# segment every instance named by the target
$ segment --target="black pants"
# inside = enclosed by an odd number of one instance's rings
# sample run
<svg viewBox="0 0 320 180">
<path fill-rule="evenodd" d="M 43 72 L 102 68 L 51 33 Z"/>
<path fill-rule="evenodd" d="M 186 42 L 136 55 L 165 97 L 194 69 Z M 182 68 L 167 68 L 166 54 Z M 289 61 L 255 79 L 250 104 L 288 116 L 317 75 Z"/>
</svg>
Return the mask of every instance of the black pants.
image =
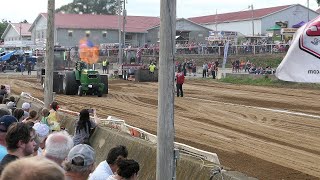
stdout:
<svg viewBox="0 0 320 180">
<path fill-rule="evenodd" d="M 107 66 L 103 66 L 103 72 L 104 74 L 107 70 Z"/>
<path fill-rule="evenodd" d="M 217 78 L 216 77 L 216 72 L 215 71 L 211 71 L 212 73 L 213 79 Z"/>
<path fill-rule="evenodd" d="M 207 70 L 205 69 L 203 69 L 203 78 L 206 78 L 207 74 Z"/>
<path fill-rule="evenodd" d="M 183 96 L 183 92 L 182 85 L 184 84 L 176 84 L 177 92 L 177 96 L 178 98 L 180 94 L 182 98 Z"/>
</svg>

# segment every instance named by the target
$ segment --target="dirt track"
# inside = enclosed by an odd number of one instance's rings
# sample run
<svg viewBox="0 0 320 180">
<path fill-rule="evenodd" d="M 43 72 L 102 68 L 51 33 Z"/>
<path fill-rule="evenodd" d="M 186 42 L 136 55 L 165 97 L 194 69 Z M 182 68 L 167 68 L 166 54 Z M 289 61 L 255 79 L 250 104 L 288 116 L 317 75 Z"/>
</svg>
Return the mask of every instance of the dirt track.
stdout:
<svg viewBox="0 0 320 180">
<path fill-rule="evenodd" d="M 175 98 L 175 117 L 176 141 L 184 143 L 205 150 L 217 153 L 222 164 L 229 169 L 242 172 L 250 176 L 262 179 L 320 179 L 320 118 L 276 112 L 255 107 L 287 110 L 320 116 L 320 101 L 318 101 L 320 90 L 291 89 L 233 85 L 218 83 L 213 81 L 193 80 L 188 80 L 184 86 L 185 98 Z M 61 104 L 71 110 L 78 111 L 82 108 L 97 108 L 99 116 L 104 117 L 111 115 L 124 119 L 127 123 L 141 128 L 155 134 L 157 123 L 157 83 L 139 83 L 117 80 L 109 81 L 109 95 L 103 98 L 70 96 L 58 95 L 57 99 Z M 18 94 L 22 91 L 29 92 L 36 97 L 42 99 L 43 95 L 39 84 L 32 78 L 22 78 L 18 76 L 13 76 L 4 78 L 0 76 L 0 84 L 11 84 L 14 93 Z"/>
</svg>

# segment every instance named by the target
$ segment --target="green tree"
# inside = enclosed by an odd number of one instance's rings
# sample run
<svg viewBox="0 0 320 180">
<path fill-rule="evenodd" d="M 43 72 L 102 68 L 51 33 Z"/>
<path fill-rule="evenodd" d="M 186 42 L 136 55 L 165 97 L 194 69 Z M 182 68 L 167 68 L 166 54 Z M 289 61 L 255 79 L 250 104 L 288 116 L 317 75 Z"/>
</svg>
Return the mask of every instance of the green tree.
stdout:
<svg viewBox="0 0 320 180">
<path fill-rule="evenodd" d="M 2 21 L 0 23 L 0 39 L 2 35 L 7 27 L 9 22 L 6 20 L 2 19 Z"/>
<path fill-rule="evenodd" d="M 118 5 L 117 0 L 89 0 L 91 1 L 85 0 L 73 0 L 73 2 L 66 5 L 64 5 L 57 9 L 56 12 L 60 12 L 74 14 L 98 14 L 113 15 L 117 14 L 117 9 Z M 122 5 L 123 1 L 121 1 L 121 3 Z"/>
<path fill-rule="evenodd" d="M 320 6 L 320 0 L 317 0 L 318 6 Z"/>
<path fill-rule="evenodd" d="M 28 23 L 28 21 L 26 19 L 20 22 L 21 23 Z"/>
</svg>

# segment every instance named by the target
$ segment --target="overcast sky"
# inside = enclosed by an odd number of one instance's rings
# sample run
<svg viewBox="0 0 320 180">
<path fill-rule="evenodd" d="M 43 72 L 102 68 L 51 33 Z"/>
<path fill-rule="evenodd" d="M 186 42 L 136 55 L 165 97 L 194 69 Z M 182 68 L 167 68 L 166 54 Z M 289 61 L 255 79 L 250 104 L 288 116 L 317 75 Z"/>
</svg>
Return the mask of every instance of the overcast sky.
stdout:
<svg viewBox="0 0 320 180">
<path fill-rule="evenodd" d="M 269 7 L 285 5 L 296 4 L 300 3 L 302 5 L 307 6 L 307 0 L 222 0 L 177 0 L 177 17 L 182 18 L 186 18 L 191 17 L 208 15 L 215 14 L 216 10 L 220 13 L 225 13 L 230 12 L 247 10 L 249 5 L 253 4 L 254 8 L 257 9 Z M 29 22 L 33 22 L 39 13 L 46 12 L 47 10 L 47 0 L 1 0 L 0 19 L 10 20 L 12 22 L 19 22 L 25 19 Z M 128 15 L 153 16 L 160 16 L 160 0 L 128 0 L 127 7 Z M 56 0 L 56 8 L 57 8 L 72 1 L 73 0 Z M 310 8 L 314 10 L 318 9 L 317 5 L 316 0 L 310 0 Z"/>
</svg>

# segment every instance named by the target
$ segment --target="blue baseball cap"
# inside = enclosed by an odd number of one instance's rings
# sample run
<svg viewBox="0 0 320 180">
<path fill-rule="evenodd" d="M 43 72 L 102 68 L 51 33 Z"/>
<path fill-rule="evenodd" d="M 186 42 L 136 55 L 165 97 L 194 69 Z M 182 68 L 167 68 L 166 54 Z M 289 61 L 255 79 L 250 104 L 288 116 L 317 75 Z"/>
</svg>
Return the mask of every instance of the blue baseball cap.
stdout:
<svg viewBox="0 0 320 180">
<path fill-rule="evenodd" d="M 8 129 L 10 125 L 16 122 L 18 122 L 18 121 L 14 116 L 10 115 L 4 115 L 6 116 L 2 116 L 0 119 L 0 132 L 7 132 Z"/>
</svg>

